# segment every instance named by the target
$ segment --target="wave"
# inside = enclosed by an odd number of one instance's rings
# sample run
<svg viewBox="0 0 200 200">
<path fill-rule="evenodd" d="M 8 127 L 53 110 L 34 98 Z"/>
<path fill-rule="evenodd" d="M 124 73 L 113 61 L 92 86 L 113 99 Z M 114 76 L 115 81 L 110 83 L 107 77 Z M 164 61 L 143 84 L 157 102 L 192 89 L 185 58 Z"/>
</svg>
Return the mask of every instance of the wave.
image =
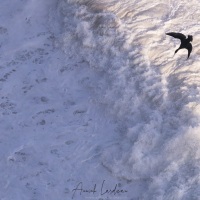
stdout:
<svg viewBox="0 0 200 200">
<path fill-rule="evenodd" d="M 200 83 L 198 51 L 192 52 L 191 59 L 187 60 L 187 52 L 183 50 L 173 58 L 174 51 L 179 42 L 166 36 L 164 32 L 173 31 L 178 31 L 188 34 L 199 35 L 199 17 L 197 7 L 199 1 L 193 0 L 190 4 L 186 1 L 162 1 L 152 2 L 133 0 L 120 1 L 112 0 L 103 1 L 89 0 L 60 0 L 59 8 L 63 21 L 63 33 L 60 41 L 67 56 L 72 57 L 86 63 L 93 70 L 100 75 L 101 79 L 96 82 L 88 83 L 87 87 L 93 90 L 95 100 L 106 108 L 108 113 L 112 115 L 117 121 L 119 129 L 119 141 L 104 151 L 101 158 L 103 165 L 116 176 L 129 181 L 144 181 L 148 186 L 147 191 L 139 196 L 144 199 L 187 199 L 195 193 L 198 197 L 199 180 L 200 152 L 199 120 L 200 110 L 199 99 Z M 194 38 L 194 48 L 198 48 L 198 42 Z"/>
</svg>

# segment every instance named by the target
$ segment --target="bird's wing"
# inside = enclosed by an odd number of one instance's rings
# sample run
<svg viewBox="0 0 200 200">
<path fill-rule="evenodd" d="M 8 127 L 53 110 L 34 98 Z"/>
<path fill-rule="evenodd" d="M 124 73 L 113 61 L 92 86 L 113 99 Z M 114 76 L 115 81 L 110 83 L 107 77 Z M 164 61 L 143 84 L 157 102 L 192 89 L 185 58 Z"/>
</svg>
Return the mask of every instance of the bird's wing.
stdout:
<svg viewBox="0 0 200 200">
<path fill-rule="evenodd" d="M 188 43 L 186 48 L 188 51 L 188 59 L 190 55 L 190 54 L 192 51 L 192 44 L 190 43 Z"/>
<path fill-rule="evenodd" d="M 186 36 L 185 35 L 181 33 L 169 32 L 170 33 L 166 33 L 166 35 L 172 36 L 172 37 L 180 39 L 181 41 L 186 39 Z"/>
</svg>

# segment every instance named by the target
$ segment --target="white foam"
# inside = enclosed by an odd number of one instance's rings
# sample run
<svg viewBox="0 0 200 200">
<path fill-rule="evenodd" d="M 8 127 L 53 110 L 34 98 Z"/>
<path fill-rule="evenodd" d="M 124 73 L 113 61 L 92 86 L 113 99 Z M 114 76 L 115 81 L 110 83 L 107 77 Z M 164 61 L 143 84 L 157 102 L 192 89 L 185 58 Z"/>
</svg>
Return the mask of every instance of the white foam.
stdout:
<svg viewBox="0 0 200 200">
<path fill-rule="evenodd" d="M 199 94 L 198 83 L 194 80 L 199 78 L 199 69 L 193 65 L 197 61 L 197 57 L 193 51 L 190 59 L 186 60 L 186 51 L 179 52 L 175 57 L 172 57 L 174 49 L 178 44 L 177 41 L 165 35 L 165 32 L 174 31 L 178 31 L 188 34 L 196 34 L 193 28 L 198 22 L 198 17 L 192 20 L 189 12 L 198 1 L 192 1 L 190 5 L 186 2 L 173 2 L 167 4 L 163 1 L 152 3 L 132 1 L 120 2 L 100 2 L 91 1 L 81 13 L 84 17 L 77 15 L 77 28 L 82 23 L 87 23 L 88 30 L 78 29 L 79 35 L 88 31 L 87 38 L 79 36 L 78 41 L 89 41 L 91 37 L 95 44 L 92 49 L 87 51 L 84 46 L 78 50 L 85 60 L 87 60 L 90 66 L 103 71 L 102 81 L 107 81 L 103 89 L 96 88 L 97 98 L 100 98 L 105 104 L 108 112 L 113 114 L 113 117 L 118 120 L 121 132 L 119 144 L 106 148 L 102 156 L 103 163 L 107 167 L 118 177 L 133 181 L 142 180 L 147 181 L 150 188 L 143 197 L 145 199 L 174 198 L 178 199 L 187 198 L 186 190 L 188 181 L 183 178 L 185 171 L 190 171 L 190 168 L 198 163 L 194 156 L 200 147 L 193 144 L 192 139 L 185 136 L 197 132 L 194 130 L 199 128 L 199 119 L 198 115 L 199 111 L 195 103 L 199 102 L 198 96 Z M 102 14 L 105 20 L 110 15 L 114 15 L 115 25 L 112 30 L 106 20 L 98 22 L 102 23 L 95 27 L 95 23 Z M 198 172 L 189 175 L 191 180 L 197 180 Z M 180 180 L 183 188 L 177 189 L 175 185 L 179 185 Z M 171 7 L 173 3 L 177 4 L 172 11 Z M 99 35 L 102 26 L 105 32 Z M 191 187 L 196 187 L 191 181 Z M 110 30 L 113 34 L 107 34 Z M 159 184 L 153 185 L 159 180 Z M 172 165 L 177 167 L 168 167 Z M 191 126 L 196 128 L 190 129 Z"/>
<path fill-rule="evenodd" d="M 54 0 L 46 2 L 42 1 L 38 2 L 27 0 L 20 3 L 16 1 L 10 6 L 9 2 L 2 2 L 0 16 L 0 89 L 1 93 L 0 106 L 0 117 L 1 127 L 0 144 L 2 148 L 0 153 L 1 163 L 0 167 L 2 174 L 0 182 L 0 186 L 3 192 L 0 199 L 71 199 L 73 189 L 79 182 L 83 182 L 85 187 L 89 188 L 96 183 L 98 189 L 101 182 L 105 179 L 108 189 L 120 182 L 121 187 L 129 190 L 124 197 L 122 194 L 116 197 L 132 199 L 199 199 L 199 162 L 200 158 L 199 147 L 199 94 L 200 84 L 198 51 L 199 5 L 198 0 L 169 1 L 160 0 L 156 2 L 139 1 L 133 0 L 119 1 L 109 0 L 105 1 L 87 0 Z M 194 35 L 194 49 L 189 60 L 186 60 L 187 52 L 183 50 L 179 52 L 173 57 L 175 48 L 179 45 L 178 41 L 164 34 L 170 31 L 177 31 Z M 97 198 L 102 196 L 76 193 L 75 199 Z M 113 195 L 109 195 L 104 198 L 113 199 Z"/>
</svg>

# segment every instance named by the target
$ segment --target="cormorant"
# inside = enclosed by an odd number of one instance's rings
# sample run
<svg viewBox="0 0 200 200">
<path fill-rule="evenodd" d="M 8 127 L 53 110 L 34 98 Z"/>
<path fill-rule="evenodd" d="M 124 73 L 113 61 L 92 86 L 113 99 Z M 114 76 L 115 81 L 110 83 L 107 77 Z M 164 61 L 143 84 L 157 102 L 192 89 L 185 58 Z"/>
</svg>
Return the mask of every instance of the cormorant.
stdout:
<svg viewBox="0 0 200 200">
<path fill-rule="evenodd" d="M 180 39 L 181 41 L 180 47 L 176 50 L 174 54 L 176 54 L 179 50 L 184 48 L 188 50 L 188 55 L 187 59 L 189 58 L 190 54 L 192 51 L 192 45 L 193 44 L 189 43 L 193 41 L 193 37 L 192 35 L 188 35 L 187 39 L 185 35 L 181 33 L 169 32 L 170 33 L 166 33 L 166 35 L 172 36 L 172 37 Z"/>
</svg>

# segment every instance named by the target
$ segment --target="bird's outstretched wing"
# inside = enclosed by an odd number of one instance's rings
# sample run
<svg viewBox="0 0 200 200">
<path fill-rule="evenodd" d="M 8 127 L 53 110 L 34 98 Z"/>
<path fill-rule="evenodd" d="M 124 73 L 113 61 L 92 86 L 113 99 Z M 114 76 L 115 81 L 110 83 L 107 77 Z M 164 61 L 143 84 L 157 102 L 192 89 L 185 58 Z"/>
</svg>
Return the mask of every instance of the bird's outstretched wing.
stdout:
<svg viewBox="0 0 200 200">
<path fill-rule="evenodd" d="M 185 35 L 181 33 L 169 32 L 170 33 L 166 33 L 166 35 L 172 36 L 172 37 L 180 39 L 181 41 L 186 39 L 186 36 Z"/>
<path fill-rule="evenodd" d="M 187 60 L 189 58 L 190 54 L 192 51 L 192 44 L 190 43 L 188 43 L 186 47 L 186 48 L 188 51 L 188 57 Z"/>
</svg>

